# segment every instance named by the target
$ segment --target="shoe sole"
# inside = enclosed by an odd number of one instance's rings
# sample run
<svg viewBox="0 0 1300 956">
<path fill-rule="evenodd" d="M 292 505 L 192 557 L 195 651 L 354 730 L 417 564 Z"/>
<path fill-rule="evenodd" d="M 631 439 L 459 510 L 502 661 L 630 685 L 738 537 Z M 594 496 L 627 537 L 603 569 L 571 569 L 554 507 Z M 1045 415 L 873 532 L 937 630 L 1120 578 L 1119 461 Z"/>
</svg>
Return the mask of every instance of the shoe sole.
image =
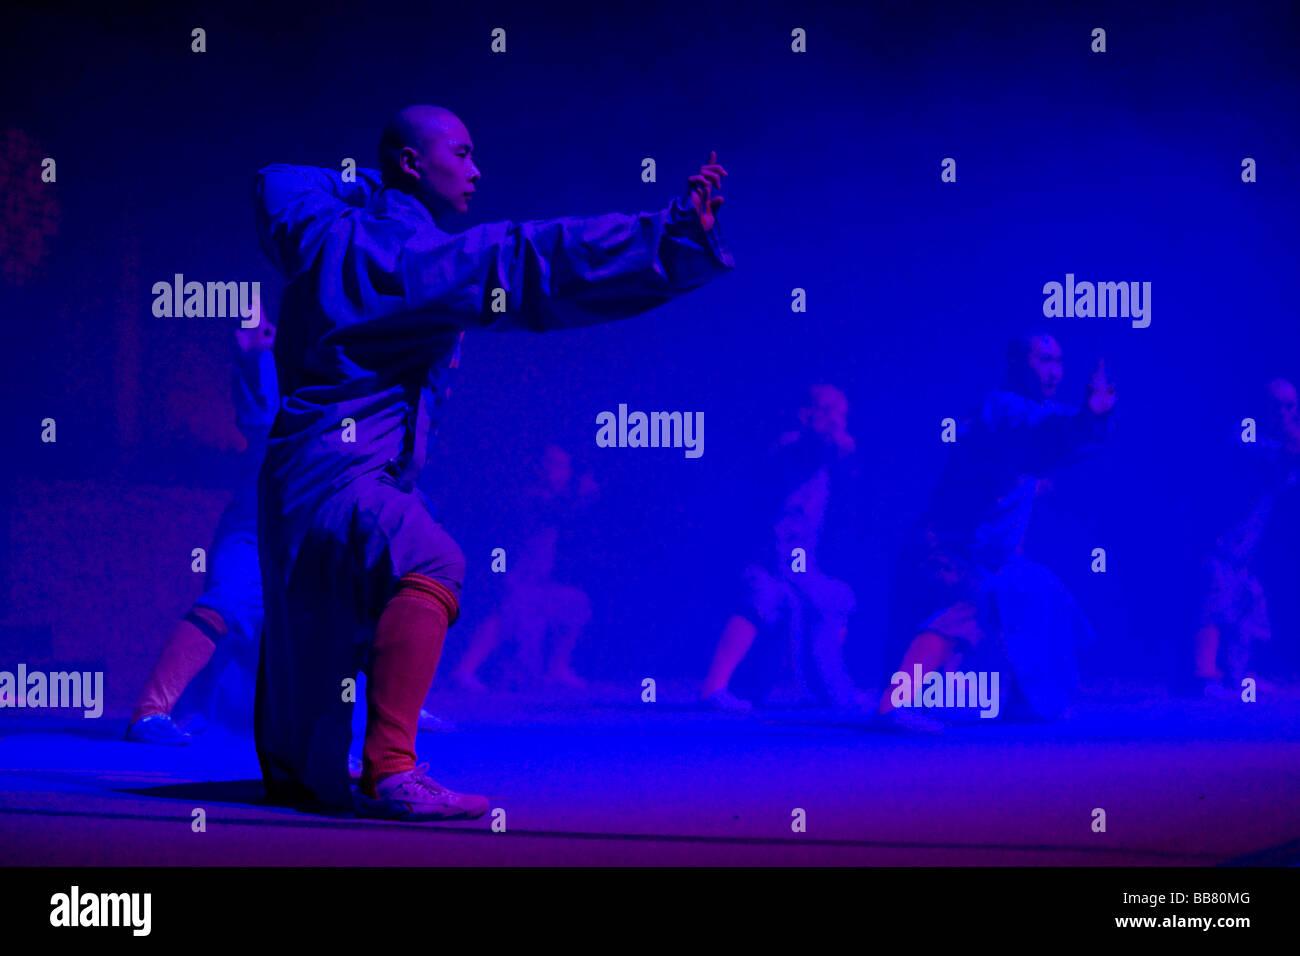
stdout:
<svg viewBox="0 0 1300 956">
<path fill-rule="evenodd" d="M 877 714 L 874 723 L 880 729 L 885 732 L 901 735 L 924 736 L 936 736 L 943 735 L 945 731 L 944 725 L 939 722 L 930 723 L 926 721 L 907 722 L 903 720 L 891 719 L 886 715 Z"/>
<path fill-rule="evenodd" d="M 131 742 L 141 744 L 160 746 L 164 746 L 181 747 L 189 745 L 191 741 L 188 737 L 183 739 L 175 740 L 162 740 L 130 735 L 128 734 L 124 738 L 126 742 Z"/>
</svg>

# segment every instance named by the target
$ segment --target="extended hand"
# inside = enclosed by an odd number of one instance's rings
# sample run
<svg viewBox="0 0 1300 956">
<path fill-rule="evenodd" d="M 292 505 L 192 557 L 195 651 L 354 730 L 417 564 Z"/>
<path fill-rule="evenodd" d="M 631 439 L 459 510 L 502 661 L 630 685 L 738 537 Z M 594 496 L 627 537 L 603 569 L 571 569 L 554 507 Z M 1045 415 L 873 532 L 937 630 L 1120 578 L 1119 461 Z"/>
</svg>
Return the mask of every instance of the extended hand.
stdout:
<svg viewBox="0 0 1300 956">
<path fill-rule="evenodd" d="M 239 349 L 245 353 L 255 353 L 267 350 L 273 347 L 276 331 L 275 326 L 270 323 L 263 313 L 262 320 L 255 326 L 246 328 L 241 324 L 236 327 L 235 333 Z"/>
<path fill-rule="evenodd" d="M 715 222 L 715 214 L 724 202 L 724 197 L 712 195 L 713 190 L 721 188 L 721 178 L 729 174 L 716 160 L 716 151 L 711 151 L 709 162 L 701 166 L 699 173 L 688 178 L 687 186 L 691 202 L 700 216 L 701 223 L 706 231 L 712 228 Z"/>
<path fill-rule="evenodd" d="M 1116 399 L 1116 386 L 1107 376 L 1104 366 L 1104 360 L 1101 360 L 1089 381 L 1087 402 L 1091 410 L 1098 415 L 1106 413 L 1114 406 Z"/>
</svg>

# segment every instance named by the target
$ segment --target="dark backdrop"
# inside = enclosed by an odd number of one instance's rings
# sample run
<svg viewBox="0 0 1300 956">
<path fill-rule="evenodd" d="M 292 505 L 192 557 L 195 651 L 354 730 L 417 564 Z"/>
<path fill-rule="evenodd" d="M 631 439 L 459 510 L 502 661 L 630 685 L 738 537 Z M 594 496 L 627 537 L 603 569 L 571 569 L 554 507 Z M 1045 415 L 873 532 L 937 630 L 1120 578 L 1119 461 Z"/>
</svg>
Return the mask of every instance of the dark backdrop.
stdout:
<svg viewBox="0 0 1300 956">
<path fill-rule="evenodd" d="M 602 484 L 595 533 L 568 562 L 597 609 L 579 667 L 605 677 L 701 674 L 728 608 L 755 469 L 808 383 L 825 379 L 844 388 L 868 478 L 857 562 L 856 662 L 865 680 L 883 662 L 889 574 L 901 533 L 924 506 L 944 456 L 938 421 L 967 414 L 999 376 L 1007 336 L 1040 325 L 1059 337 L 1066 354 L 1065 398 L 1076 402 L 1095 359 L 1103 355 L 1120 388 L 1117 435 L 1108 450 L 1061 476 L 1040 509 L 1030 548 L 1071 586 L 1100 632 L 1087 666 L 1093 675 L 1171 675 L 1189 656 L 1196 558 L 1216 529 L 1209 512 L 1224 492 L 1223 463 L 1244 415 L 1262 416 L 1261 385 L 1273 375 L 1299 379 L 1295 289 L 1298 138 L 1295 6 L 1247 4 L 822 4 L 424 4 L 392 11 L 380 5 L 171 4 L 150 8 L 20 5 L 6 11 L 3 66 L 5 261 L 0 297 L 5 333 L 5 456 L 12 515 L 43 505 L 14 492 L 68 479 L 223 489 L 232 480 L 226 329 L 210 321 L 154 319 L 150 286 L 173 275 L 274 282 L 251 230 L 250 179 L 266 163 L 370 164 L 384 115 L 412 101 L 451 107 L 472 131 L 483 178 L 473 211 L 458 224 L 662 208 L 713 148 L 730 171 L 721 219 L 738 267 L 732 275 L 649 315 L 603 328 L 551 334 L 471 334 L 427 485 L 472 561 L 465 624 L 482 619 L 495 594 L 486 566 L 544 443 L 562 443 Z M 1153 282 L 1152 326 L 1142 330 L 1117 319 L 1042 319 L 1042 285 L 1069 272 L 1083 279 Z M 623 402 L 638 410 L 704 410 L 706 453 L 596 448 L 594 416 Z M 5 563 L 10 590 L 45 573 L 12 552 Z M 58 159 L 58 185 L 38 183 L 41 157 Z M 59 420 L 58 446 L 40 444 L 38 421 Z M 130 577 L 141 569 L 116 561 L 87 572 Z M 1090 550 L 1107 548 L 1109 573 L 1088 572 Z M 958 183 L 940 183 L 941 158 L 957 158 Z M 490 53 L 490 29 L 507 29 L 508 53 Z M 808 53 L 790 52 L 791 28 L 808 30 Z M 1107 29 L 1107 53 L 1089 52 L 1091 28 Z M 207 29 L 207 53 L 189 52 L 192 27 Z M 644 156 L 657 159 L 659 182 L 639 181 Z M 1258 160 L 1259 182 L 1241 183 L 1240 161 Z M 807 289 L 808 313 L 791 313 L 792 288 Z"/>
</svg>

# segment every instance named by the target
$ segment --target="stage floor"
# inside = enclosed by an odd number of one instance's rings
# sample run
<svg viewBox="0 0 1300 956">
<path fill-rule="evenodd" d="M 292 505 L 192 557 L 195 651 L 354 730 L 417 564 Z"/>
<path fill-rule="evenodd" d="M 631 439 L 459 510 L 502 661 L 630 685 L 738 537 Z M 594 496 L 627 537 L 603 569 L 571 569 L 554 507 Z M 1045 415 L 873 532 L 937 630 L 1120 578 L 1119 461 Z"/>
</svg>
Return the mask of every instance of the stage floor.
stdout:
<svg viewBox="0 0 1300 956">
<path fill-rule="evenodd" d="M 987 724 L 953 727 L 940 737 L 902 737 L 873 731 L 867 723 L 810 712 L 771 712 L 745 717 L 717 716 L 668 702 L 618 702 L 610 692 L 562 702 L 521 696 L 435 696 L 431 704 L 459 724 L 456 732 L 420 735 L 420 755 L 435 778 L 453 788 L 485 793 L 505 814 L 505 832 L 492 832 L 492 815 L 470 823 L 416 825 L 320 817 L 257 805 L 262 791 L 251 741 L 213 729 L 186 748 L 156 748 L 123 742 L 121 721 L 53 720 L 24 711 L 0 710 L 0 865 L 527 865 L 531 864 L 1136 865 L 1296 864 L 1300 854 L 1300 699 L 1241 704 L 1175 698 L 1132 687 L 1084 696 L 1070 719 L 1053 724 Z M 190 829 L 195 807 L 206 812 L 206 833 Z M 795 809 L 806 811 L 806 833 L 791 832 Z M 1092 831 L 1094 807 L 1106 811 L 1106 832 Z"/>
</svg>

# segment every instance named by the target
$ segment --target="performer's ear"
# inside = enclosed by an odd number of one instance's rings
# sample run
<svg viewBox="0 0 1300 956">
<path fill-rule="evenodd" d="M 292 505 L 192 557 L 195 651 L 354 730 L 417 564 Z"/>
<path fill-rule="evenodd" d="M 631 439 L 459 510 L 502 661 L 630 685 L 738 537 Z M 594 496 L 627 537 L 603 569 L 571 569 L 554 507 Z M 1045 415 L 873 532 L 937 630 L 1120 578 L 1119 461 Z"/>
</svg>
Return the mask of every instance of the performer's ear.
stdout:
<svg viewBox="0 0 1300 956">
<path fill-rule="evenodd" d="M 409 146 L 400 148 L 398 156 L 399 167 L 402 172 L 409 175 L 417 181 L 421 178 L 420 163 L 420 157 L 418 151 Z"/>
</svg>

